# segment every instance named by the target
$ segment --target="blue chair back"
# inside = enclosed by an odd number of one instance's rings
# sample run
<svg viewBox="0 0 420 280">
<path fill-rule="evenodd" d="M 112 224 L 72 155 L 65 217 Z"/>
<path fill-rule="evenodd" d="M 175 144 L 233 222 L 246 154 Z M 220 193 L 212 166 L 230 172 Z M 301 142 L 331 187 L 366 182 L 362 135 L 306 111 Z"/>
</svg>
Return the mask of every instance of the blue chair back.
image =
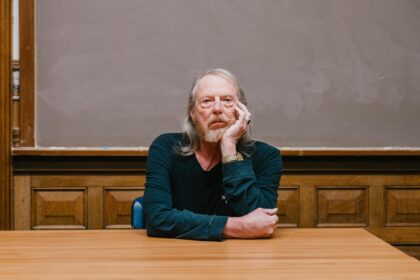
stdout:
<svg viewBox="0 0 420 280">
<path fill-rule="evenodd" d="M 142 196 L 138 197 L 133 201 L 131 211 L 131 224 L 134 229 L 145 229 L 146 227 L 145 221 L 144 218 L 144 200 Z"/>
</svg>

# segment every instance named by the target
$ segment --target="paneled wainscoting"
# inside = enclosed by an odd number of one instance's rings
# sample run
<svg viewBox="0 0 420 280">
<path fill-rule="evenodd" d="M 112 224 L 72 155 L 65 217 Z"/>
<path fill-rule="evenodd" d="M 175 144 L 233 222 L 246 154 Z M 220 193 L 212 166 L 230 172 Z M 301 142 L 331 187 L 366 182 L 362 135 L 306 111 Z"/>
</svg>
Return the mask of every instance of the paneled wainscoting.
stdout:
<svg viewBox="0 0 420 280">
<path fill-rule="evenodd" d="M 278 191 L 279 227 L 363 227 L 384 240 L 413 255 L 420 257 L 420 157 L 378 156 L 284 156 L 284 171 Z M 68 156 L 14 155 L 13 214 L 12 212 L 13 230 L 73 229 L 98 229 L 129 228 L 131 216 L 130 212 L 132 200 L 144 192 L 146 166 L 146 156 Z"/>
</svg>

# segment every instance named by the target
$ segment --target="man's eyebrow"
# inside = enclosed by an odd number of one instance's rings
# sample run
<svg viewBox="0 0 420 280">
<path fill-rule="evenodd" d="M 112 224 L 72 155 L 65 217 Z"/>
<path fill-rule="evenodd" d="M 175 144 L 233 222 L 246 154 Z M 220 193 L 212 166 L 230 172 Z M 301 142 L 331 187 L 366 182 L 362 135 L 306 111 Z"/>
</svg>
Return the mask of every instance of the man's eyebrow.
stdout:
<svg viewBox="0 0 420 280">
<path fill-rule="evenodd" d="M 207 98 L 214 98 L 210 95 L 203 95 L 205 96 L 201 96 L 201 97 L 197 99 L 200 100 Z"/>
</svg>

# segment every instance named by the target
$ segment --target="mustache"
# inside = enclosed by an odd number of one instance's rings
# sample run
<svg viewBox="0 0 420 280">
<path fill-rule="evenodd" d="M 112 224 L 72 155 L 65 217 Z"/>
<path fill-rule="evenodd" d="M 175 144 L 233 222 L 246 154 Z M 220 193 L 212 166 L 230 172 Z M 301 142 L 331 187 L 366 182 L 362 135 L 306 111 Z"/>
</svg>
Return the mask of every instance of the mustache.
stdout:
<svg viewBox="0 0 420 280">
<path fill-rule="evenodd" d="M 227 116 L 223 114 L 224 115 L 212 115 L 209 117 L 208 124 L 210 125 L 216 122 L 224 122 L 230 124 L 234 123 L 234 121 L 233 121 L 227 117 Z"/>
</svg>

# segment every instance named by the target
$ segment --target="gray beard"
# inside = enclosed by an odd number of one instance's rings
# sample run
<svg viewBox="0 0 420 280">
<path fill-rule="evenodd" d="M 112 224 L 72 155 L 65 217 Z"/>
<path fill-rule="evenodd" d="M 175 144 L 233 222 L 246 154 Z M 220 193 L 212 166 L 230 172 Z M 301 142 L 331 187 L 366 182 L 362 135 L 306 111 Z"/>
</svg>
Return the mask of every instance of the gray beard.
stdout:
<svg viewBox="0 0 420 280">
<path fill-rule="evenodd" d="M 207 142 L 212 143 L 216 143 L 220 141 L 223 136 L 224 132 L 230 127 L 228 126 L 214 130 L 208 129 L 204 134 L 204 140 Z"/>
</svg>

